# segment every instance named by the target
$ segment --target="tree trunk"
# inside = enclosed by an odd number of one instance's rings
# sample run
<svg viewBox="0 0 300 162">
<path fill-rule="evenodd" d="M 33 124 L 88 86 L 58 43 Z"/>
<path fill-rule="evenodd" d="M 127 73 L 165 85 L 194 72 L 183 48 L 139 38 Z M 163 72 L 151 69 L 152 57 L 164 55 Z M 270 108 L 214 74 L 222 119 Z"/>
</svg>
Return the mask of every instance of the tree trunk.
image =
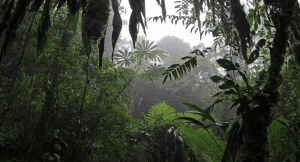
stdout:
<svg viewBox="0 0 300 162">
<path fill-rule="evenodd" d="M 53 156 L 53 145 L 46 144 L 51 140 L 52 136 L 49 132 L 51 130 L 55 117 L 55 109 L 54 111 L 55 98 L 57 97 L 58 79 L 60 73 L 59 65 L 59 59 L 61 51 L 60 51 L 56 49 L 54 53 L 50 54 L 54 56 L 53 60 L 51 72 L 50 76 L 53 76 L 52 79 L 46 80 L 44 84 L 45 96 L 45 100 L 40 117 L 39 121 L 35 127 L 33 135 L 31 148 L 28 150 L 27 157 L 26 161 L 43 161 L 44 153 L 49 152 Z M 71 34 L 67 31 L 70 30 L 70 20 L 71 16 L 69 12 L 66 19 L 67 27 L 61 29 L 63 33 L 59 44 L 63 49 L 62 51 L 65 52 L 69 45 Z M 58 25 L 57 30 L 60 30 Z"/>
<path fill-rule="evenodd" d="M 287 29 L 288 29 L 289 21 L 284 21 L 288 18 L 294 17 L 293 11 L 296 11 L 299 5 L 296 0 L 290 0 L 288 1 L 281 1 L 280 8 L 282 12 L 272 14 L 271 17 L 276 29 L 275 37 L 273 41 L 273 46 L 270 50 L 270 54 L 271 58 L 270 66 L 268 70 L 268 79 L 266 84 L 263 89 L 263 94 L 256 94 L 253 98 L 254 103 L 258 104 L 257 108 L 253 110 L 248 110 L 242 117 L 242 126 L 239 133 L 240 135 L 240 143 L 242 144 L 239 148 L 238 153 L 236 158 L 236 162 L 261 162 L 266 161 L 269 155 L 266 147 L 267 141 L 267 127 L 271 124 L 272 118 L 270 115 L 272 104 L 277 102 L 279 95 L 278 88 L 280 84 L 278 80 L 282 66 L 284 62 L 284 57 L 286 53 L 286 47 L 288 38 L 288 34 Z"/>
</svg>

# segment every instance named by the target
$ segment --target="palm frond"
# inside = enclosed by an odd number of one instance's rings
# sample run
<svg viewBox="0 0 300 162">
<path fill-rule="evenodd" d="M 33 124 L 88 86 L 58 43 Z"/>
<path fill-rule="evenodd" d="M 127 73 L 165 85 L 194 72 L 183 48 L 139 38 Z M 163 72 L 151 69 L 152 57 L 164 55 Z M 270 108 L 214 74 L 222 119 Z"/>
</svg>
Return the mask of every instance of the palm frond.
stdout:
<svg viewBox="0 0 300 162">
<path fill-rule="evenodd" d="M 171 82 L 172 78 L 172 74 L 175 80 L 178 78 L 178 75 L 181 76 L 185 73 L 186 73 L 186 71 L 190 72 L 191 69 L 196 67 L 197 65 L 197 56 L 201 56 L 204 57 L 204 54 L 202 53 L 210 52 L 206 50 L 209 49 L 211 50 L 210 48 L 206 48 L 205 50 L 201 51 L 198 49 L 195 50 L 190 53 L 195 54 L 197 55 L 193 57 L 191 56 L 187 56 L 180 58 L 183 60 L 190 59 L 188 60 L 182 64 L 174 64 L 167 68 L 167 70 L 161 75 L 165 75 L 165 77 L 163 81 L 163 85 L 164 84 L 169 76 Z"/>
</svg>

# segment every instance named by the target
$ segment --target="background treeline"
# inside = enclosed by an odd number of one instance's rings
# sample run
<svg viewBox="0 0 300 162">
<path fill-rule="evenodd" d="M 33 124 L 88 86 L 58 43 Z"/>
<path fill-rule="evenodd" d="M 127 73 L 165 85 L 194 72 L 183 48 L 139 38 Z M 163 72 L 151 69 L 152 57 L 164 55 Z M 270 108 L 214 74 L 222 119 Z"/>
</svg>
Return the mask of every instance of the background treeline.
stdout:
<svg viewBox="0 0 300 162">
<path fill-rule="evenodd" d="M 105 52 L 101 69 L 98 64 L 100 63 L 98 44 L 90 44 L 91 53 L 87 55 L 81 35 L 82 30 L 81 9 L 77 12 L 78 20 L 74 28 L 74 16 L 69 11 L 66 3 L 61 4 L 54 1 L 49 13 L 50 23 L 42 53 L 38 51 L 39 43 L 38 37 L 40 30 L 39 26 L 43 16 L 43 8 L 33 13 L 29 6 L 24 13 L 24 18 L 15 32 L 13 41 L 7 46 L 5 37 L 1 35 L 1 49 L 5 46 L 5 56 L 1 50 L 0 81 L 0 160 L 5 162 L 14 161 L 61 161 L 70 162 L 77 161 L 130 162 L 151 161 L 159 162 L 172 161 L 189 161 L 193 162 L 202 161 L 223 161 L 229 134 L 233 119 L 242 118 L 236 114 L 237 107 L 232 106 L 233 101 L 230 95 L 217 96 L 223 91 L 219 88 L 221 84 L 214 81 L 213 76 L 221 76 L 225 78 L 228 74 L 235 76 L 235 83 L 246 87 L 245 78 L 240 77 L 236 71 L 226 71 L 217 64 L 218 59 L 230 59 L 233 63 L 237 63 L 246 73 L 246 80 L 253 85 L 259 80 L 265 81 L 268 76 L 266 72 L 270 65 L 268 52 L 264 54 L 265 58 L 259 58 L 250 65 L 246 64 L 237 50 L 222 48 L 204 53 L 205 57 L 197 58 L 197 66 L 176 80 L 168 81 L 163 85 L 164 78 L 161 74 L 172 64 L 184 64 L 182 57 L 191 56 L 191 51 L 198 49 L 202 51 L 208 49 L 202 43 L 194 47 L 174 36 L 167 36 L 156 42 L 149 40 L 145 37 L 138 37 L 135 50 L 132 43 L 121 37 L 118 41 L 114 54 L 114 63 L 110 59 L 112 49 L 110 40 L 105 41 Z M 268 128 L 268 141 L 269 161 L 296 161 L 300 158 L 298 142 L 299 121 L 298 116 L 300 92 L 299 67 L 292 55 L 292 51 L 288 51 L 281 74 L 278 102 L 273 104 L 272 113 L 274 120 Z M 205 124 L 212 124 L 196 114 L 185 113 L 192 110 L 182 102 L 195 105 L 201 109 L 205 109 L 214 104 L 211 114 L 217 123 L 206 130 L 201 126 L 175 119 L 181 117 L 189 117 L 201 121 Z M 1 17 L 1 27 L 6 25 L 7 14 L 5 7 L 10 6 L 15 14 L 19 6 L 13 6 L 14 0 L 0 1 Z M 106 34 L 108 38 L 112 36 L 112 11 Z M 260 40 L 257 33 L 255 41 Z M 8 29 L 0 33 L 7 34 Z M 62 6 L 57 10 L 58 4 Z M 125 9 L 119 8 L 120 12 Z"/>
</svg>

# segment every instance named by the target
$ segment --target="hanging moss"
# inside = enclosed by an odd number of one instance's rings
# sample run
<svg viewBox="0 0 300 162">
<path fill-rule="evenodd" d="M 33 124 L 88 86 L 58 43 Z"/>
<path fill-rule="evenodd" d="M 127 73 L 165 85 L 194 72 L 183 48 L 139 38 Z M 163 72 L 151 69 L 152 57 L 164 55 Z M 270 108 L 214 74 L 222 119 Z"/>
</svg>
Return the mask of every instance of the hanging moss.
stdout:
<svg viewBox="0 0 300 162">
<path fill-rule="evenodd" d="M 86 34 L 87 38 L 96 41 L 100 38 L 103 38 L 104 36 L 104 32 L 108 23 L 110 8 L 109 10 L 110 5 L 110 1 L 106 0 L 88 0 L 85 8 L 86 12 L 83 15 L 83 26 L 82 24 L 83 30 Z"/>
<path fill-rule="evenodd" d="M 243 7 L 240 3 L 240 0 L 230 0 L 231 6 L 231 12 L 233 20 L 234 26 L 235 26 L 237 30 L 241 41 L 241 45 L 243 57 L 247 64 L 248 62 L 247 51 L 247 47 L 246 43 L 248 42 L 250 46 L 252 43 L 250 42 L 252 42 L 250 34 L 250 26 L 246 18 L 246 15 L 244 11 Z"/>
</svg>

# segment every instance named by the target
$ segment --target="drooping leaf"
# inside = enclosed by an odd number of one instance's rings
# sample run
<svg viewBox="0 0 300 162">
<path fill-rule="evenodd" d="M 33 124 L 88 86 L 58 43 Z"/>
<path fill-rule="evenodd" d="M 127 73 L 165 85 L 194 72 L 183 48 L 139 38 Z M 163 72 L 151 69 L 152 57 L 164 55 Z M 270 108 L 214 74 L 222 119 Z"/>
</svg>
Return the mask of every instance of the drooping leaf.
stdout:
<svg viewBox="0 0 300 162">
<path fill-rule="evenodd" d="M 133 43 L 134 49 L 135 47 L 135 43 L 137 39 L 138 29 L 138 15 L 137 17 L 138 12 L 141 12 L 137 9 L 139 9 L 138 6 L 139 5 L 137 0 L 129 0 L 130 8 L 131 6 L 132 11 L 129 22 L 129 32 L 131 36 Z"/>
<path fill-rule="evenodd" d="M 138 16 L 138 20 L 142 27 L 145 35 L 147 35 L 146 32 L 145 26 L 146 28 L 147 26 L 146 21 L 143 21 L 142 14 L 145 20 L 146 19 L 145 6 L 145 0 L 140 0 L 139 3 L 137 15 Z"/>
<path fill-rule="evenodd" d="M 221 89 L 228 89 L 233 88 L 235 84 L 233 80 L 227 80 L 218 87 Z"/>
<path fill-rule="evenodd" d="M 270 32 L 271 32 L 271 28 L 270 23 L 267 19 L 264 19 L 264 25 L 266 29 Z"/>
<path fill-rule="evenodd" d="M 183 104 L 189 107 L 198 112 L 203 113 L 201 114 L 205 115 L 205 117 L 209 119 L 211 122 L 216 123 L 212 116 L 207 112 L 206 111 L 201 109 L 194 105 L 187 103 L 183 102 Z"/>
<path fill-rule="evenodd" d="M 129 26 L 129 30 L 133 43 L 134 49 L 135 47 L 135 43 L 137 39 L 137 35 L 138 31 L 137 26 L 138 25 L 137 22 L 138 24 L 137 18 L 137 14 L 135 10 L 133 10 L 130 17 Z"/>
<path fill-rule="evenodd" d="M 116 0 L 112 0 L 112 7 L 114 12 L 113 23 L 112 40 L 111 38 L 112 42 L 112 51 L 113 49 L 112 53 L 112 57 L 111 58 L 113 62 L 113 55 L 117 41 L 119 37 L 122 27 L 122 21 L 118 8 L 118 1 Z"/>
<path fill-rule="evenodd" d="M 161 0 L 161 5 L 163 18 L 164 22 L 166 19 L 166 11 L 165 0 Z"/>
<path fill-rule="evenodd" d="M 224 94 L 237 94 L 232 88 L 231 90 L 225 91 Z"/>
<path fill-rule="evenodd" d="M 230 110 L 240 103 L 240 100 L 238 99 L 233 101 L 236 101 L 234 102 L 229 110 Z"/>
<path fill-rule="evenodd" d="M 223 78 L 219 76 L 216 75 L 209 78 L 215 83 L 219 83 L 220 81 L 224 81 L 224 78 Z"/>
<path fill-rule="evenodd" d="M 218 99 L 213 103 L 216 104 L 220 103 L 224 100 L 222 99 Z"/>
<path fill-rule="evenodd" d="M 252 27 L 253 23 L 253 19 L 255 19 L 255 13 L 253 13 L 253 9 L 251 10 L 250 11 L 250 12 L 247 16 L 247 20 L 250 26 L 250 29 Z"/>
<path fill-rule="evenodd" d="M 256 19 L 259 25 L 261 24 L 261 22 L 259 13 L 258 13 L 257 18 L 258 19 Z M 257 11 L 259 12 L 259 10 Z"/>
<path fill-rule="evenodd" d="M 228 132 L 226 136 L 226 141 L 228 141 L 226 145 L 225 151 L 223 155 L 222 162 L 231 162 L 235 161 L 236 155 L 238 150 L 239 140 L 238 141 L 239 137 L 238 134 L 240 129 L 240 125 L 238 121 L 238 120 L 232 124 L 231 128 Z"/>
<path fill-rule="evenodd" d="M 193 26 L 190 31 L 191 34 L 193 30 L 196 26 Z"/>
<path fill-rule="evenodd" d="M 163 85 L 165 83 L 168 77 L 168 75 L 166 75 L 163 81 Z"/>
<path fill-rule="evenodd" d="M 42 54 L 44 49 L 44 45 L 47 41 L 47 34 L 49 26 L 50 21 L 50 17 L 49 13 L 50 11 L 50 5 L 51 0 L 46 0 L 46 2 L 45 2 L 41 18 L 40 19 L 40 23 L 38 27 L 38 43 L 37 50 L 38 55 Z"/>
<path fill-rule="evenodd" d="M 202 126 L 205 130 L 206 129 L 205 125 L 199 121 L 193 118 L 189 117 L 180 117 L 175 119 L 188 120 L 189 122 L 187 123 L 191 123 Z"/>
<path fill-rule="evenodd" d="M 215 94 L 214 93 L 213 97 L 216 97 L 220 95 L 221 94 L 223 94 L 223 92 L 219 92 Z"/>
<path fill-rule="evenodd" d="M 246 77 L 245 73 L 239 70 L 238 71 L 239 73 L 242 77 L 248 87 L 249 87 L 248 81 Z"/>
<path fill-rule="evenodd" d="M 210 114 L 212 113 L 214 108 L 214 104 L 212 104 L 212 105 L 206 108 L 205 109 L 206 112 Z"/>
<path fill-rule="evenodd" d="M 258 23 L 256 21 L 254 24 L 254 31 L 257 31 L 258 27 Z"/>
<path fill-rule="evenodd" d="M 251 53 L 249 57 L 249 61 L 248 64 L 250 64 L 254 62 L 259 56 L 259 50 L 257 49 L 255 50 Z"/>
<path fill-rule="evenodd" d="M 232 61 L 225 59 L 218 59 L 217 62 L 220 66 L 227 70 L 237 70 L 237 69 L 232 62 Z"/>
<path fill-rule="evenodd" d="M 71 28 L 75 34 L 75 32 L 76 32 L 79 19 L 79 11 L 77 11 L 73 16 L 71 13 L 71 22 L 70 20 L 71 24 Z"/>
</svg>

